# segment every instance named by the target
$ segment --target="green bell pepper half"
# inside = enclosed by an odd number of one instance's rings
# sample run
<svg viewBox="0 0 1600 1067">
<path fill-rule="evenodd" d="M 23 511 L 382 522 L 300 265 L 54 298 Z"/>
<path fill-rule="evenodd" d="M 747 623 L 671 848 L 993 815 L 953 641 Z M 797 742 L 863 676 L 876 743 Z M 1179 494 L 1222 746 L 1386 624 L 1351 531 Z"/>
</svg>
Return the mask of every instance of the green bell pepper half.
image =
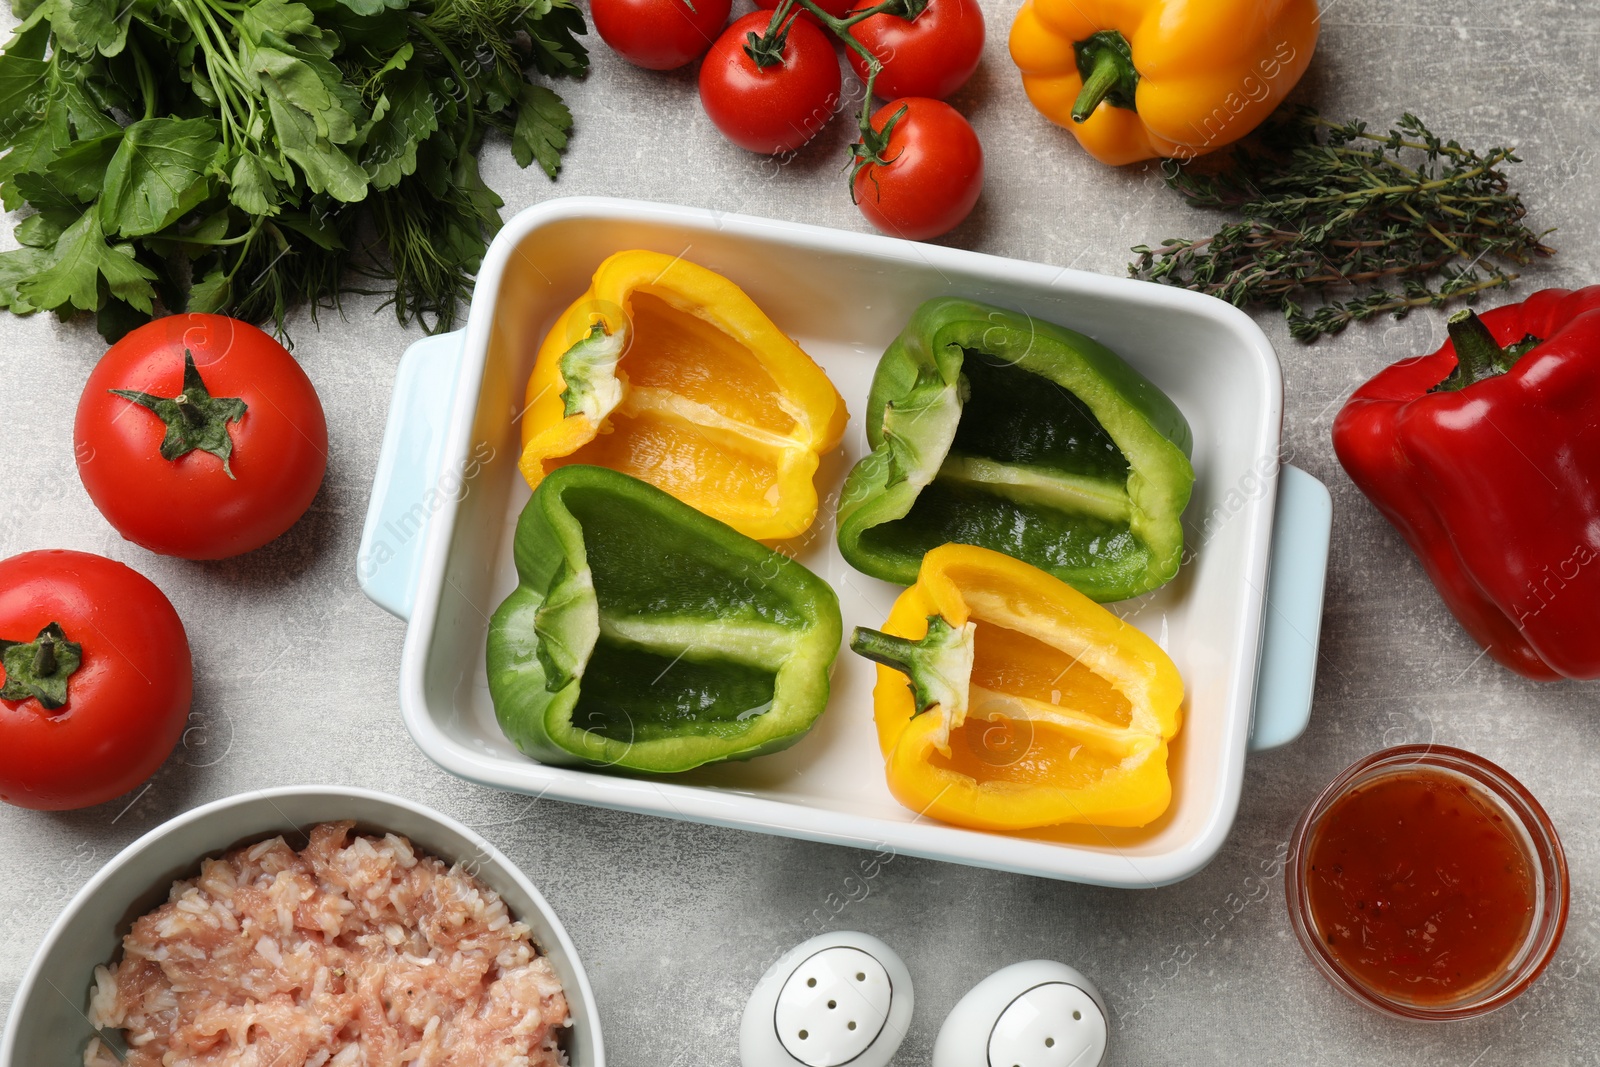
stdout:
<svg viewBox="0 0 1600 1067">
<path fill-rule="evenodd" d="M 922 304 L 879 362 L 868 399 L 866 425 L 871 452 L 852 469 L 840 494 L 838 542 L 844 560 L 868 575 L 905 585 L 915 582 L 922 555 L 943 543 L 965 543 L 999 551 L 1046 570 L 1099 602 L 1121 600 L 1155 589 L 1176 575 L 1184 547 L 1181 516 L 1193 489 L 1192 434 L 1184 416 L 1167 396 L 1115 353 L 1085 335 L 1014 312 L 957 298 L 938 298 Z"/>
<path fill-rule="evenodd" d="M 720 760 L 752 758 L 791 746 L 809 729 L 828 703 L 830 667 L 840 647 L 842 627 L 837 597 L 829 585 L 800 564 L 644 482 L 608 468 L 570 464 L 547 474 L 521 513 L 513 540 L 519 584 L 491 618 L 487 641 L 487 672 L 491 697 L 502 731 L 521 751 L 543 762 L 671 774 Z"/>
</svg>

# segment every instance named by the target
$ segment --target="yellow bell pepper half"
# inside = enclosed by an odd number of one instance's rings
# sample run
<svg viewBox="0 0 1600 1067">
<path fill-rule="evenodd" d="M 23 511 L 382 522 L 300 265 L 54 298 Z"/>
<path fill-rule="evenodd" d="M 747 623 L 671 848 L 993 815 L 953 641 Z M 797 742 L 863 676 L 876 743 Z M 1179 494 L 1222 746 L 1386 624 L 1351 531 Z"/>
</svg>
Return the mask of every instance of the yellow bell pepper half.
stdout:
<svg viewBox="0 0 1600 1067">
<path fill-rule="evenodd" d="M 1229 145 L 1254 129 L 1278 106 L 1307 69 L 1315 47 L 1320 22 L 1316 0 L 1026 0 L 1013 22 L 1008 44 L 1031 102 L 1048 119 L 1068 129 L 1096 159 L 1115 166 L 1157 157 L 1191 158 Z"/>
<path fill-rule="evenodd" d="M 558 466 L 577 463 L 605 466 L 644 480 L 754 539 L 773 541 L 801 535 L 815 518 L 819 502 L 813 480 L 821 455 L 839 444 L 848 415 L 843 401 L 825 374 L 734 282 L 687 260 L 649 251 L 625 251 L 610 256 L 596 269 L 590 288 L 562 314 L 543 340 L 527 389 L 520 470 L 533 488 Z"/>
<path fill-rule="evenodd" d="M 1168 742 L 1179 730 L 1184 683 L 1171 659 L 1145 634 L 1051 575 L 1003 554 L 974 546 L 947 544 L 926 554 L 915 585 L 898 597 L 882 632 L 857 628 L 851 647 L 880 664 L 874 694 L 875 720 L 890 790 L 900 803 L 921 814 L 969 828 L 1011 831 L 1072 823 L 1114 827 L 1142 827 L 1160 816 L 1169 805 Z"/>
</svg>

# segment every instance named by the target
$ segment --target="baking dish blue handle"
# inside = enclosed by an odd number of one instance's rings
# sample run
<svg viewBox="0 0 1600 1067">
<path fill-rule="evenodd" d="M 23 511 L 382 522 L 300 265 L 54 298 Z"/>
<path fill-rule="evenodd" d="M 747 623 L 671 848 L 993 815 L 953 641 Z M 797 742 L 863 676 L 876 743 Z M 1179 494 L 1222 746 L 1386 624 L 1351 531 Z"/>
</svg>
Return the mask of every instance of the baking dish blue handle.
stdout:
<svg viewBox="0 0 1600 1067">
<path fill-rule="evenodd" d="M 363 591 L 374 603 L 401 619 L 408 619 L 416 594 L 426 529 L 431 513 L 426 501 L 441 475 L 446 434 L 464 342 L 464 330 L 423 339 L 411 345 L 402 356 L 397 373 L 357 560 L 358 581 Z"/>
<path fill-rule="evenodd" d="M 1306 729 L 1311 712 L 1332 520 L 1331 498 L 1326 486 L 1305 471 L 1286 465 L 1281 470 L 1271 547 L 1271 560 L 1264 610 L 1262 649 L 1258 669 L 1250 746 L 1253 752 L 1275 748 L 1295 740 Z"/>
</svg>

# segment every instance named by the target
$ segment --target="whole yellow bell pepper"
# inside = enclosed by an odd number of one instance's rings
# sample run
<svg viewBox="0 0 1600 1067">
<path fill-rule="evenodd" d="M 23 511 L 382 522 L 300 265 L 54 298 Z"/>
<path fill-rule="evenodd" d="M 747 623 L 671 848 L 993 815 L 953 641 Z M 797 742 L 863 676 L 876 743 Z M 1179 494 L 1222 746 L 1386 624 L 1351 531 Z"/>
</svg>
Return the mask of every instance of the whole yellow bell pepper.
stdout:
<svg viewBox="0 0 1600 1067">
<path fill-rule="evenodd" d="M 686 259 L 647 251 L 624 251 L 600 264 L 587 291 L 562 314 L 543 339 L 527 388 L 519 469 L 533 488 L 557 466 L 578 463 L 610 467 L 646 481 L 754 539 L 774 541 L 797 536 L 811 526 L 819 503 L 813 480 L 821 454 L 838 446 L 848 417 L 844 403 L 824 372 L 733 282 Z"/>
<path fill-rule="evenodd" d="M 1025 0 L 1013 23 L 1008 44 L 1031 102 L 1048 119 L 1068 129 L 1095 158 L 1114 166 L 1156 157 L 1191 158 L 1231 144 L 1258 126 L 1281 102 L 1305 72 L 1315 48 L 1320 23 L 1316 0 Z"/>
<path fill-rule="evenodd" d="M 1168 742 L 1179 730 L 1184 684 L 1173 662 L 1152 639 L 1060 580 L 1009 556 L 975 546 L 947 544 L 926 554 L 915 584 L 897 599 L 882 632 L 857 627 L 851 648 L 880 664 L 874 693 L 875 719 L 890 791 L 905 807 L 952 824 L 986 830 L 1021 830 L 1068 823 L 1121 827 L 1143 827 L 1166 811 L 1172 794 L 1167 768 Z"/>
</svg>

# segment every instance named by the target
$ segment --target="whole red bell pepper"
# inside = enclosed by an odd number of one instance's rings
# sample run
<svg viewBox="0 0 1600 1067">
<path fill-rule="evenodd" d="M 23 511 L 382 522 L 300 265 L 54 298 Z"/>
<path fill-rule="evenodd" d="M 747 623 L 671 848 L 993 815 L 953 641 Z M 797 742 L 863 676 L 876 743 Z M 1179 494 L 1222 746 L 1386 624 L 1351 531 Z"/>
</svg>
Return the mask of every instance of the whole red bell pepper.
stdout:
<svg viewBox="0 0 1600 1067">
<path fill-rule="evenodd" d="M 1438 352 L 1396 363 L 1357 389 L 1332 426 L 1335 452 L 1353 480 L 1408 541 L 1449 607 L 1468 632 L 1499 662 L 1522 675 L 1541 680 L 1600 678 L 1600 285 L 1580 290 L 1541 290 L 1521 304 L 1451 317 L 1450 340 Z"/>
</svg>

